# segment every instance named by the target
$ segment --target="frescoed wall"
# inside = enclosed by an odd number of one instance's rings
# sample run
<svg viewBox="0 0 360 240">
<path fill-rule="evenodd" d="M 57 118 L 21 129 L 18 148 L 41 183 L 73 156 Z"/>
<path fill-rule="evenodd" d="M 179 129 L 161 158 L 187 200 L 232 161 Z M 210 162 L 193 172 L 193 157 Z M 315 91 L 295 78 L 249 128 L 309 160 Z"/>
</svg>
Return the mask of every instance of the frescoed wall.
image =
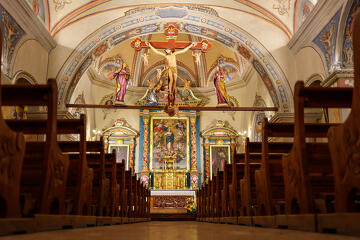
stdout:
<svg viewBox="0 0 360 240">
<path fill-rule="evenodd" d="M 43 1 L 45 0 L 26 0 L 26 1 L 29 5 L 33 11 L 35 15 L 39 18 L 44 25 L 46 25 L 46 20 L 47 22 L 46 15 L 46 4 L 48 4 Z"/>
<path fill-rule="evenodd" d="M 308 16 L 313 9 L 315 5 L 317 2 L 317 0 L 297 0 L 295 3 L 296 6 L 294 20 L 294 32 L 296 32 Z"/>
<path fill-rule="evenodd" d="M 2 31 L 3 41 L 3 51 L 1 54 L 2 62 L 1 60 L 3 72 L 7 75 L 10 76 L 11 72 L 11 65 L 14 57 L 15 49 L 17 45 L 21 39 L 25 34 L 23 30 L 4 8 L 0 5 L 0 25 L 3 32 Z"/>
<path fill-rule="evenodd" d="M 336 43 L 338 33 L 339 19 L 340 21 L 341 12 L 341 8 L 332 18 L 329 22 L 318 35 L 313 41 L 313 42 L 321 52 L 325 61 L 327 70 L 329 72 L 333 71 L 332 67 L 333 65 L 336 61 L 335 57 Z"/>
<path fill-rule="evenodd" d="M 355 0 L 351 8 L 347 18 L 344 33 L 344 39 L 342 51 L 342 62 L 344 66 L 352 66 L 353 64 L 353 46 L 352 39 L 353 31 L 352 27 L 353 25 L 354 17 L 353 17 L 355 13 L 360 6 L 360 0 Z"/>
</svg>

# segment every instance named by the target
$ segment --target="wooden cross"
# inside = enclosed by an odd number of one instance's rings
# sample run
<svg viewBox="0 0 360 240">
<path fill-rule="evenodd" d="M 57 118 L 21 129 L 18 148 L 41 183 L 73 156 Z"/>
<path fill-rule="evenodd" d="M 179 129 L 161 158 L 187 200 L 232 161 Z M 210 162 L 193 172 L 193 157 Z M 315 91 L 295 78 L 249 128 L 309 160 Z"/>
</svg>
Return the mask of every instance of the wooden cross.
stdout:
<svg viewBox="0 0 360 240">
<path fill-rule="evenodd" d="M 176 42 L 176 39 L 178 34 L 178 30 L 176 26 L 177 25 L 171 24 L 165 29 L 164 33 L 167 37 L 168 41 L 167 42 L 155 41 L 149 41 L 149 42 L 154 48 L 159 49 L 170 49 L 175 52 L 175 49 L 183 49 L 190 45 L 193 42 Z M 191 50 L 200 50 L 204 53 L 208 51 L 211 47 L 211 44 L 206 40 L 201 40 L 203 41 L 197 43 L 194 47 L 191 48 Z M 143 41 L 139 38 L 136 38 L 135 40 L 131 42 L 131 46 L 136 50 L 138 51 L 142 49 L 143 48 L 148 48 L 150 47 L 145 44 L 145 41 Z"/>
</svg>

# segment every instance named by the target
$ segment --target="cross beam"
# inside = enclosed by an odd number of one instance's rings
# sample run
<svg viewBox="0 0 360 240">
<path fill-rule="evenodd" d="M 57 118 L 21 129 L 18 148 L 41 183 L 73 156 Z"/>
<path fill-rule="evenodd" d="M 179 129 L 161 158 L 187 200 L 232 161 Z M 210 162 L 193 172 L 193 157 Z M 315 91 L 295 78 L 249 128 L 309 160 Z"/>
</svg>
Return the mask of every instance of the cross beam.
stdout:
<svg viewBox="0 0 360 240">
<path fill-rule="evenodd" d="M 205 111 L 257 111 L 278 111 L 278 107 L 197 107 L 179 106 L 179 110 L 184 110 Z M 128 105 L 107 105 L 85 104 L 66 104 L 67 109 L 68 108 L 78 108 L 111 109 L 139 109 L 160 110 L 164 110 L 166 106 L 150 106 Z"/>
<path fill-rule="evenodd" d="M 178 34 L 178 30 L 176 25 L 171 24 L 166 28 L 165 29 L 164 33 L 167 37 L 168 42 L 160 41 L 149 41 L 149 42 L 154 48 L 159 49 L 165 49 L 169 48 L 175 51 L 175 49 L 183 49 L 190 45 L 193 42 L 177 42 L 176 39 Z M 208 51 L 211 47 L 211 44 L 205 39 L 204 38 L 201 42 L 197 42 L 196 45 L 191 48 L 191 50 L 200 50 L 204 53 Z M 137 38 L 131 42 L 131 45 L 134 49 L 138 51 L 142 49 L 143 48 L 149 48 L 144 41 L 143 41 L 139 38 Z"/>
</svg>

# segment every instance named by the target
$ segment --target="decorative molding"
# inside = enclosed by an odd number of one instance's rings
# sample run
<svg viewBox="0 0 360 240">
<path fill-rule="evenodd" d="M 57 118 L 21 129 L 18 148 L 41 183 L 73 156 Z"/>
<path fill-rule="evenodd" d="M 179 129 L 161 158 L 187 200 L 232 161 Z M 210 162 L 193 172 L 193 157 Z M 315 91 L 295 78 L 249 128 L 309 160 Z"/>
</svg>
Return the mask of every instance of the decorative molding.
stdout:
<svg viewBox="0 0 360 240">
<path fill-rule="evenodd" d="M 306 19 L 294 35 L 287 45 L 290 50 L 295 54 L 303 48 L 303 47 L 311 45 L 313 40 L 322 30 L 329 22 L 336 13 L 343 5 L 346 0 L 319 0 L 319 1 Z"/>
<path fill-rule="evenodd" d="M 349 78 L 353 79 L 354 77 L 354 70 L 352 69 L 342 69 L 344 70 L 339 70 L 334 72 L 327 77 L 321 84 L 324 87 L 328 87 L 332 86 L 335 82 L 341 78 Z"/>
<path fill-rule="evenodd" d="M 53 38 L 47 30 L 43 24 L 35 14 L 26 1 L 22 0 L 1 0 L 1 4 L 15 20 L 19 25 L 26 33 L 28 35 L 32 38 L 36 40 L 49 52 L 54 48 L 55 48 L 57 44 Z"/>
</svg>

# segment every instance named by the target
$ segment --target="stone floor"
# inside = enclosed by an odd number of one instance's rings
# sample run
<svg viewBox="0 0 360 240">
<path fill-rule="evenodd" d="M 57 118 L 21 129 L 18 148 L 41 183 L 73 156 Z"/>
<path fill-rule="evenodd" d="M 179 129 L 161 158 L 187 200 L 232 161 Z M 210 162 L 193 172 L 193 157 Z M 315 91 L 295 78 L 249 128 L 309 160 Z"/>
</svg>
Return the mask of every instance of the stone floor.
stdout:
<svg viewBox="0 0 360 240">
<path fill-rule="evenodd" d="M 259 239 L 270 240 L 308 240 L 312 239 L 321 240 L 340 240 L 360 239 L 355 237 L 350 237 L 339 235 L 332 235 L 293 231 L 289 230 L 271 229 L 248 227 L 239 226 L 193 222 L 150 222 L 143 223 L 102 227 L 86 228 L 80 229 L 45 232 L 30 234 L 0 237 L 0 240 L 63 240 L 67 239 L 86 240 L 99 240 L 103 239 L 110 240 L 173 240 L 177 239 L 196 240 L 218 240 L 222 239 L 227 240 L 255 240 Z"/>
</svg>

